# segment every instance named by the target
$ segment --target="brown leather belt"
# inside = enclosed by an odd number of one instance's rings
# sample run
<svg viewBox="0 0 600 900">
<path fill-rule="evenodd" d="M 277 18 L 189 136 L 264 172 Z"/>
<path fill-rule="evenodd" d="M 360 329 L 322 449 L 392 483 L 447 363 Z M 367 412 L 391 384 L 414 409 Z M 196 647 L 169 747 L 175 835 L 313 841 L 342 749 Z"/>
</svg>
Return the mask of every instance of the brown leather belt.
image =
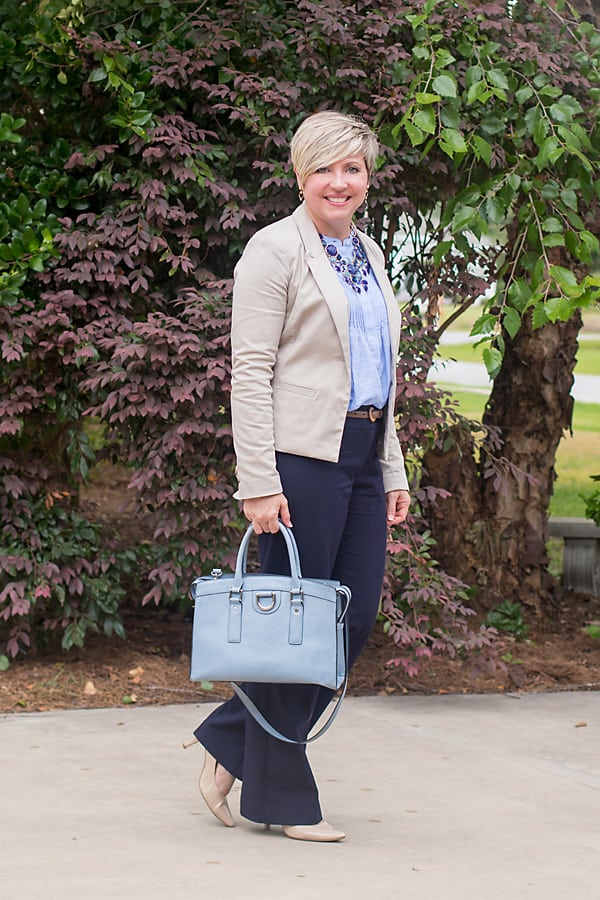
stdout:
<svg viewBox="0 0 600 900">
<path fill-rule="evenodd" d="M 356 418 L 367 419 L 372 422 L 375 422 L 383 417 L 383 410 L 372 406 L 346 412 L 348 418 Z"/>
</svg>

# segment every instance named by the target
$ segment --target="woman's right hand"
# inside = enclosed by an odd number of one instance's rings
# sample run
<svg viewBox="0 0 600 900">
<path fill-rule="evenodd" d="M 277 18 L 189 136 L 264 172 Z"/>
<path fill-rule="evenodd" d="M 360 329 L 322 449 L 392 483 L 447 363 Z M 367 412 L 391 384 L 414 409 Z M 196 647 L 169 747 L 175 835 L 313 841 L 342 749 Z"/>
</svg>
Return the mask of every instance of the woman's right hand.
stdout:
<svg viewBox="0 0 600 900">
<path fill-rule="evenodd" d="M 247 519 L 252 522 L 256 534 L 267 533 L 276 533 L 279 529 L 279 519 L 288 527 L 292 526 L 287 499 L 282 492 L 278 494 L 254 498 L 243 499 L 242 509 Z"/>
</svg>

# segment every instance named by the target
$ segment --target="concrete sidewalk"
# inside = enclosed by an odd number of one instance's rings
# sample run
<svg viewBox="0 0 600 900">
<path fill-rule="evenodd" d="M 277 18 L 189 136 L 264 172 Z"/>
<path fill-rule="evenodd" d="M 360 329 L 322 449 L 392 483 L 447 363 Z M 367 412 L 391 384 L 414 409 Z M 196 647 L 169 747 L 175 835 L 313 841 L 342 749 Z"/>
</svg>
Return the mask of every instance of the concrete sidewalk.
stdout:
<svg viewBox="0 0 600 900">
<path fill-rule="evenodd" d="M 269 833 L 237 817 L 238 786 L 231 805 L 240 826 L 226 830 L 204 808 L 196 787 L 203 754 L 198 745 L 184 752 L 180 744 L 212 709 L 212 704 L 20 714 L 0 717 L 0 897 L 12 900 L 231 900 L 351 900 L 357 898 L 424 900 L 600 900 L 600 692 L 520 695 L 350 698 L 334 727 L 310 751 L 326 816 L 349 833 L 343 844 L 311 844 L 286 839 L 278 829 Z"/>
</svg>

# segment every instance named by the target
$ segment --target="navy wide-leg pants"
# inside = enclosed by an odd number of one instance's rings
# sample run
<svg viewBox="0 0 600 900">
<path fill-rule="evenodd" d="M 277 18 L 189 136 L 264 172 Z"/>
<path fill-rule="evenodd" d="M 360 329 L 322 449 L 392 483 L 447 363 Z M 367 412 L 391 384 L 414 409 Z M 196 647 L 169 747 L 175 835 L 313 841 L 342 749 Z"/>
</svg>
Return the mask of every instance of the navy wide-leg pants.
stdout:
<svg viewBox="0 0 600 900">
<path fill-rule="evenodd" d="M 278 452 L 277 465 L 289 505 L 303 576 L 335 579 L 351 588 L 352 596 L 349 612 L 350 666 L 354 663 L 367 640 L 377 614 L 383 578 L 386 547 L 386 507 L 381 470 L 376 452 L 381 423 L 352 417 L 346 421 L 339 461 L 334 463 Z M 305 745 L 290 745 L 269 736 L 247 712 L 236 696 L 216 709 L 194 732 L 199 741 L 224 767 L 242 782 L 241 815 L 255 822 L 275 824 L 315 824 L 322 819 L 317 787 L 307 758 Z M 291 738 L 304 739 L 329 702 L 334 692 L 318 685 L 246 684 L 244 688 L 273 726 Z M 289 567 L 286 546 L 280 533 L 259 536 L 261 570 L 288 575 Z"/>
</svg>

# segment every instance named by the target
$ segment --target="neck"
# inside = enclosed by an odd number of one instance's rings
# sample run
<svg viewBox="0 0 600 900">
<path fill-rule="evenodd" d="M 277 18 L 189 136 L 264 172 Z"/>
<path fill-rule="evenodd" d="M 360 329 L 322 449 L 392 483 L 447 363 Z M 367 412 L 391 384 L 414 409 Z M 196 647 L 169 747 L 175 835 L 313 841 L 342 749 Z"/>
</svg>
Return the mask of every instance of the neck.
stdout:
<svg viewBox="0 0 600 900">
<path fill-rule="evenodd" d="M 326 226 L 323 231 L 315 222 L 317 229 L 321 235 L 338 239 L 338 240 L 343 241 L 355 233 L 355 228 L 353 223 L 351 222 L 349 226 L 335 228 L 337 227 Z"/>
<path fill-rule="evenodd" d="M 335 238 L 342 241 L 346 239 L 355 231 L 355 227 L 353 221 L 345 223 L 328 223 L 324 221 L 316 221 L 309 213 L 309 217 L 319 234 Z"/>
</svg>

